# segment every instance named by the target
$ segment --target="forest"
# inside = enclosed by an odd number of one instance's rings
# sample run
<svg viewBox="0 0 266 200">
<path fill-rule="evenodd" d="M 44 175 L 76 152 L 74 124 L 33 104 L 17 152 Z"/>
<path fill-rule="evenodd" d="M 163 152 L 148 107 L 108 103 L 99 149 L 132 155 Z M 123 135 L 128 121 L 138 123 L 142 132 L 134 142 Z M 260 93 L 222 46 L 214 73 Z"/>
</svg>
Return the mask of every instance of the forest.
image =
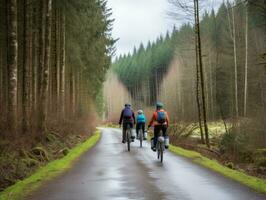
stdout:
<svg viewBox="0 0 266 200">
<path fill-rule="evenodd" d="M 115 41 L 111 36 L 112 25 L 111 12 L 105 0 L 80 1 L 74 0 L 42 0 L 38 1 L 28 0 L 1 0 L 0 7 L 0 111 L 0 173 L 0 190 L 29 174 L 32 166 L 36 168 L 40 164 L 46 163 L 46 151 L 51 154 L 58 148 L 70 147 L 75 144 L 67 145 L 67 140 L 75 135 L 87 135 L 95 128 L 100 111 L 102 84 L 111 62 L 111 57 L 114 51 L 113 45 Z M 47 142 L 56 138 L 61 138 L 61 145 L 56 145 L 51 149 L 47 148 Z M 53 153 L 50 158 L 60 156 Z M 74 143 L 79 141 L 76 139 L 69 141 Z M 14 159 L 20 164 L 14 164 Z M 29 153 L 35 151 L 37 155 Z M 43 156 L 37 158 L 38 153 Z M 12 166 L 9 170 L 6 166 Z"/>
<path fill-rule="evenodd" d="M 106 6 L 106 1 L 74 1 L 42 0 L 41 3 L 29 0 L 19 1 L 3 1 L 1 3 L 1 30 L 0 41 L 1 48 L 0 67 L 0 84 L 1 119 L 0 123 L 1 136 L 13 137 L 17 134 L 19 136 L 31 133 L 40 136 L 54 123 L 75 120 L 82 117 L 87 114 L 89 110 L 95 111 L 95 101 L 99 93 L 106 72 L 110 64 L 110 57 L 113 51 L 112 46 L 114 42 L 110 35 L 111 25 L 112 21 L 109 17 L 110 13 Z M 80 23 L 85 25 L 80 29 Z"/>
<path fill-rule="evenodd" d="M 221 4 L 218 10 L 208 12 L 201 9 L 202 16 L 199 20 L 201 48 L 201 57 L 203 69 L 201 76 L 199 65 L 199 54 L 195 52 L 195 44 L 198 39 L 195 35 L 197 27 L 193 20 L 186 22 L 178 28 L 174 27 L 172 31 L 154 41 L 150 41 L 146 46 L 142 44 L 131 53 L 118 56 L 113 63 L 109 78 L 115 84 L 121 85 L 121 94 L 125 100 L 132 102 L 134 110 L 144 109 L 149 117 L 157 101 L 162 101 L 169 112 L 172 125 L 169 132 L 173 143 L 194 149 L 205 151 L 204 143 L 212 147 L 211 153 L 216 157 L 222 153 L 224 160 L 235 161 L 241 163 L 258 163 L 259 167 L 250 171 L 263 171 L 265 176 L 265 158 L 256 155 L 262 155 L 266 144 L 266 54 L 266 5 L 264 1 L 236 1 Z M 115 102 L 108 101 L 110 94 L 106 93 L 107 111 L 106 115 L 108 120 L 117 122 L 117 116 L 122 105 Z M 170 2 L 173 7 L 172 14 L 180 13 L 182 1 L 171 0 Z M 195 145 L 194 137 L 199 138 Z M 111 84 L 105 85 L 107 91 Z"/>
<path fill-rule="evenodd" d="M 128 174 L 136 176 L 132 180 L 138 182 L 144 178 L 130 172 L 140 168 L 150 179 L 150 174 L 161 171 L 161 165 L 151 166 L 147 160 L 154 157 L 146 141 L 143 149 L 139 150 L 133 142 L 131 152 L 126 151 L 121 141 L 120 130 L 112 128 L 118 128 L 118 120 L 125 103 L 131 103 L 134 111 L 142 109 L 149 120 L 157 102 L 162 102 L 170 117 L 170 123 L 167 131 L 170 139 L 169 151 L 180 148 L 195 151 L 195 160 L 212 164 L 242 178 L 251 177 L 248 181 L 240 182 L 265 193 L 266 165 L 266 0 L 237 0 L 223 1 L 218 8 L 208 9 L 204 0 L 166 0 L 171 10 L 166 14 L 177 23 L 181 19 L 182 24 L 174 26 L 164 33 L 158 33 L 156 39 L 136 44 L 133 50 L 120 55 L 116 53 L 116 44 L 119 39 L 114 37 L 113 31 L 115 20 L 108 0 L 0 0 L 0 200 L 2 194 L 9 196 L 14 194 L 9 189 L 20 195 L 26 187 L 36 189 L 42 180 L 49 180 L 60 172 L 72 168 L 72 162 L 93 147 L 94 151 L 86 156 L 80 164 L 81 168 L 87 170 L 71 176 L 68 186 L 74 183 L 80 188 L 73 195 L 85 188 L 84 194 L 88 194 L 91 188 L 83 183 L 87 181 L 98 186 L 102 180 L 118 188 L 122 185 L 120 181 L 128 180 Z M 178 158 L 173 152 L 164 158 L 175 174 L 176 166 L 193 166 L 190 171 L 191 179 L 199 177 L 194 163 L 176 162 Z M 201 174 L 201 180 L 215 175 L 206 171 L 207 176 Z M 96 190 L 89 193 L 102 192 L 104 197 L 106 191 Z M 219 186 L 226 197 L 228 191 Z M 153 194 L 153 186 L 149 186 L 150 194 Z M 146 160 L 137 159 L 145 154 Z M 119 178 L 115 178 L 116 172 L 119 171 Z M 62 188 L 63 194 L 69 188 Z M 211 182 L 202 186 L 212 186 Z M 126 162 L 132 164 L 126 168 Z M 138 150 L 143 153 L 135 155 Z"/>
</svg>

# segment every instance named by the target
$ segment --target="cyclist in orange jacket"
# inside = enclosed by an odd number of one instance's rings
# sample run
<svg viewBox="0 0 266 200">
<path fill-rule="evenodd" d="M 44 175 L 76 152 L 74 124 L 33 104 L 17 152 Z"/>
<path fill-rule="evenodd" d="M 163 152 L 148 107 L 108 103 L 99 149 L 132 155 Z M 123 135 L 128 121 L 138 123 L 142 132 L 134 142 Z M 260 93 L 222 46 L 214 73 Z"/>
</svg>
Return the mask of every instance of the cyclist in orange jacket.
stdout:
<svg viewBox="0 0 266 200">
<path fill-rule="evenodd" d="M 155 151 L 156 151 L 156 149 L 157 139 L 160 131 L 162 130 L 164 138 L 165 137 L 167 136 L 167 130 L 169 123 L 169 117 L 167 112 L 163 109 L 163 105 L 161 102 L 157 102 L 156 106 L 156 110 L 153 114 L 148 126 L 149 129 L 153 124 L 154 126 L 154 145 L 152 150 Z"/>
</svg>

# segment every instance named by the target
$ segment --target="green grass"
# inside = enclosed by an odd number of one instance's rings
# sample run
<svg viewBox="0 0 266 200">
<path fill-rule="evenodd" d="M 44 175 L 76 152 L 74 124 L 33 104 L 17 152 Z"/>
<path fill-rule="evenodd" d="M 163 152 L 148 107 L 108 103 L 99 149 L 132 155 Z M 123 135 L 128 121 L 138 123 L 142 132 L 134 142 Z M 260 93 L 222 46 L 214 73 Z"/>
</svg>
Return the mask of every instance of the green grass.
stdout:
<svg viewBox="0 0 266 200">
<path fill-rule="evenodd" d="M 176 154 L 184 157 L 189 158 L 194 162 L 199 164 L 232 179 L 241 183 L 257 191 L 262 193 L 266 193 L 266 180 L 250 176 L 242 172 L 228 168 L 220 164 L 215 160 L 211 160 L 203 156 L 199 153 L 194 151 L 186 150 L 182 148 L 176 146 L 170 145 L 169 150 Z"/>
<path fill-rule="evenodd" d="M 15 200 L 22 199 L 26 196 L 31 192 L 39 188 L 44 181 L 50 180 L 70 168 L 76 159 L 85 152 L 95 145 L 100 138 L 100 131 L 97 131 L 96 133 L 83 143 L 70 150 L 68 154 L 64 157 L 60 159 L 52 161 L 45 166 L 39 169 L 39 170 L 29 177 L 21 181 L 19 181 L 15 184 L 7 188 L 7 189 L 0 193 L 0 200 Z"/>
</svg>

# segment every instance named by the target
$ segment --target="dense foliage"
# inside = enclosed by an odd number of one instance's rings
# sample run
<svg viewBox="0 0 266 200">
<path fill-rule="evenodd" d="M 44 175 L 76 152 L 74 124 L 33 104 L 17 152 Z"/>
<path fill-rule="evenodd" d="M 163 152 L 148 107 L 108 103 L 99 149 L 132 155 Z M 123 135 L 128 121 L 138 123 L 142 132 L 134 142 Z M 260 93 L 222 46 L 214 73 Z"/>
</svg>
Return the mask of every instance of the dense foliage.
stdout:
<svg viewBox="0 0 266 200">
<path fill-rule="evenodd" d="M 68 55 L 66 61 L 71 68 L 76 77 L 81 81 L 84 86 L 83 92 L 89 96 L 95 103 L 97 111 L 101 112 L 102 106 L 98 105 L 102 100 L 100 97 L 102 93 L 102 84 L 104 81 L 105 75 L 111 63 L 111 57 L 114 52 L 113 44 L 115 43 L 111 36 L 112 25 L 113 19 L 110 19 L 111 13 L 111 9 L 107 8 L 107 1 L 103 0 L 87 1 L 75 1 L 67 0 L 68 4 L 66 5 L 67 19 L 66 35 L 67 39 L 66 46 L 66 54 Z M 78 106 L 85 106 L 89 102 L 80 102 Z M 76 92 L 82 92 L 77 89 Z M 88 112 L 88 110 L 84 110 L 84 112 Z"/>
<path fill-rule="evenodd" d="M 112 24 L 111 11 L 107 6 L 107 0 L 78 1 L 74 0 L 46 0 L 36 1 L 30 0 L 18 1 L 14 0 L 10 1 L 1 0 L 0 9 L 0 108 L 1 115 L 0 120 L 0 132 L 11 137 L 20 132 L 29 133 L 42 133 L 50 127 L 54 129 L 61 123 L 66 123 L 86 117 L 95 112 L 95 105 L 100 99 L 105 73 L 109 67 L 114 49 L 113 45 L 115 41 L 111 36 Z"/>
</svg>

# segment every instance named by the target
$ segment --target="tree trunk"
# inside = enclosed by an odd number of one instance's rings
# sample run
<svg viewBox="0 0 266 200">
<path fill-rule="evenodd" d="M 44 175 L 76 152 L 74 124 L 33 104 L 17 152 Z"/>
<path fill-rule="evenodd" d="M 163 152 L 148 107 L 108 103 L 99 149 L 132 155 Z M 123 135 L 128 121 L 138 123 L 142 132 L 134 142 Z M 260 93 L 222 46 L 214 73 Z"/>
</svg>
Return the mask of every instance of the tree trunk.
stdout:
<svg viewBox="0 0 266 200">
<path fill-rule="evenodd" d="M 17 124 L 17 114 L 16 116 L 17 108 L 17 61 L 18 51 L 17 30 L 17 1 L 15 0 L 12 0 L 8 1 L 8 55 L 8 87 L 8 113 L 7 118 L 8 128 L 10 132 L 10 136 L 16 132 Z"/>
<path fill-rule="evenodd" d="M 245 39 L 245 47 L 246 45 L 245 54 L 245 65 L 244 82 L 244 117 L 246 117 L 247 113 L 247 94 L 248 96 L 247 91 L 248 93 L 247 89 L 247 86 L 248 82 L 247 84 L 248 68 L 248 23 L 249 25 L 248 16 L 248 5 L 246 5 L 246 22 Z"/>
<path fill-rule="evenodd" d="M 209 58 L 208 56 L 209 64 L 209 72 L 210 76 L 209 80 L 210 84 L 209 83 L 210 87 L 210 114 L 211 120 L 214 120 L 214 100 L 213 95 L 214 97 L 213 92 L 213 81 L 214 83 L 213 78 L 213 67 L 210 56 L 211 56 L 211 52 L 209 52 Z"/>
<path fill-rule="evenodd" d="M 0 15 L 0 19 L 1 25 L 0 23 L 1 28 L 0 30 L 4 30 L 0 32 L 0 45 L 1 56 L 0 54 L 1 63 L 0 67 L 1 73 L 1 103 L 0 110 L 1 114 L 0 119 L 0 126 L 4 128 L 5 128 L 7 119 L 7 108 L 8 96 L 7 92 L 8 86 L 8 76 L 7 67 L 8 57 L 7 53 L 8 49 L 8 37 L 7 33 L 8 25 L 8 21 L 7 16 L 8 18 L 7 10 L 8 12 L 7 3 L 8 5 L 7 0 L 3 0 L 3 2 L 1 6 Z M 3 133 L 0 134 L 1 136 Z"/>
<path fill-rule="evenodd" d="M 194 0 L 194 9 L 195 27 L 195 44 L 196 62 L 196 97 L 198 113 L 198 120 L 200 131 L 201 139 L 201 143 L 204 144 L 204 138 L 202 126 L 202 118 L 200 100 L 200 96 L 199 91 L 200 93 L 199 76 L 199 62 L 198 45 L 198 37 L 196 25 L 197 23 L 197 7 L 196 0 Z"/>
<path fill-rule="evenodd" d="M 238 102 L 238 76 L 237 67 L 238 69 L 237 64 L 237 57 L 236 40 L 236 33 L 235 22 L 234 11 L 234 7 L 232 7 L 232 21 L 233 37 L 234 54 L 234 77 L 235 85 L 234 83 L 235 91 L 235 115 L 237 119 L 239 117 Z"/>
<path fill-rule="evenodd" d="M 57 14 L 58 16 L 58 10 L 55 4 L 55 6 L 52 13 L 53 17 L 52 19 L 53 23 L 53 29 L 52 27 L 53 33 L 52 31 L 53 46 L 53 56 L 51 59 L 51 69 L 52 75 L 51 73 L 52 83 L 52 91 L 51 108 L 52 114 L 55 119 L 58 119 L 58 110 L 59 112 L 58 106 L 60 105 L 58 101 L 58 75 L 59 75 L 58 71 L 59 66 L 58 61 L 58 49 L 59 51 L 58 44 L 58 31 L 59 33 L 58 24 L 58 19 Z"/>
<path fill-rule="evenodd" d="M 29 131 L 30 123 L 29 125 L 30 115 L 29 100 L 31 99 L 29 98 L 30 92 L 30 68 L 29 55 L 30 51 L 29 40 L 30 42 L 29 33 L 29 8 L 29 4 L 28 0 L 24 0 L 24 10 L 23 14 L 24 16 L 23 23 L 24 21 L 23 27 L 24 25 L 23 42 L 23 79 L 22 83 L 23 85 L 22 90 L 23 88 L 22 99 L 22 132 L 25 133 Z"/>
<path fill-rule="evenodd" d="M 40 111 L 39 116 L 40 114 L 39 124 L 39 128 L 42 132 L 46 130 L 46 123 L 47 109 L 48 91 L 48 87 L 49 73 L 50 53 L 51 33 L 51 14 L 52 4 L 52 0 L 47 0 L 46 3 L 47 3 L 46 18 L 45 38 L 45 48 L 44 59 L 43 74 L 43 78 L 41 88 L 41 102 Z"/>
<path fill-rule="evenodd" d="M 38 26 L 36 18 L 37 14 L 37 6 L 36 2 L 33 6 L 32 15 L 32 50 L 32 61 L 31 59 L 32 65 L 31 63 L 32 69 L 32 76 L 31 91 L 32 95 L 31 106 L 31 116 L 32 118 L 35 117 L 37 102 L 37 71 L 38 61 L 38 57 L 37 57 L 39 49 L 38 46 L 38 39 L 37 28 Z"/>
<path fill-rule="evenodd" d="M 60 10 L 60 116 L 63 120 L 65 117 L 65 80 L 65 17 L 64 13 Z"/>
<path fill-rule="evenodd" d="M 196 26 L 196 30 L 198 37 L 197 36 L 198 41 L 198 45 L 199 63 L 200 76 L 201 82 L 202 103 L 203 119 L 205 132 L 205 136 L 206 144 L 209 148 L 210 146 L 209 141 L 209 137 L 207 121 L 206 111 L 206 107 L 204 85 L 204 80 L 203 65 L 202 60 L 201 43 L 200 31 L 199 16 L 199 5 L 198 0 L 195 0 L 196 4 L 196 19 L 197 21 Z"/>
<path fill-rule="evenodd" d="M 70 85 L 70 91 L 69 89 L 70 95 L 70 115 L 73 119 L 74 118 L 77 110 L 77 107 L 78 103 L 76 101 L 77 91 L 76 91 L 77 89 L 76 82 L 82 81 L 82 78 L 80 78 L 80 80 L 77 79 L 75 75 L 77 73 L 75 73 L 73 68 L 71 69 L 69 70 L 71 70 L 69 79 Z M 83 93 L 82 92 L 82 89 L 84 88 L 79 88 L 79 92 Z M 82 97 L 81 98 L 83 101 Z"/>
</svg>

